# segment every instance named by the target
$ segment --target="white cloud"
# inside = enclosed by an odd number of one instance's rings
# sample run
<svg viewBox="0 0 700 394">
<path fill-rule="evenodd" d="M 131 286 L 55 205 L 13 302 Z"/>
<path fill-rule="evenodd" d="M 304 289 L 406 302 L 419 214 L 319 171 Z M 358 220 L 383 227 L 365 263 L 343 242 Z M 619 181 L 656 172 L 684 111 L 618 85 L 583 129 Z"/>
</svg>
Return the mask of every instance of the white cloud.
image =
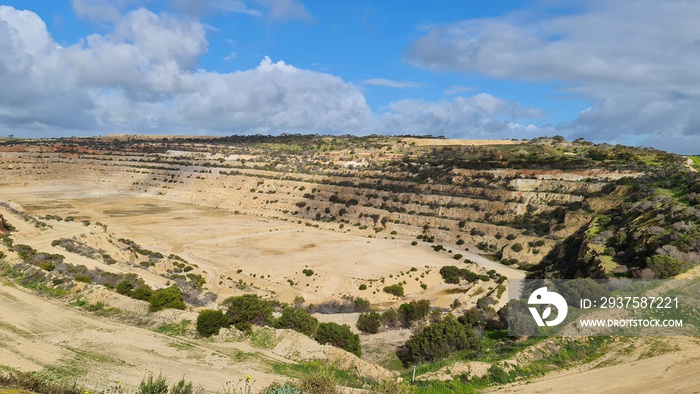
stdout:
<svg viewBox="0 0 700 394">
<path fill-rule="evenodd" d="M 0 95 L 0 122 L 12 128 L 40 129 L 45 125 L 52 125 L 64 128 L 82 127 L 91 127 L 95 125 L 87 114 L 92 106 L 90 100 L 83 96 L 69 92 L 76 82 L 70 73 L 64 73 L 68 66 L 61 57 L 59 48 L 48 33 L 45 24 L 35 13 L 28 11 L 19 11 L 11 7 L 0 6 L 0 85 L 2 89 Z"/>
<path fill-rule="evenodd" d="M 405 81 L 395 81 L 387 79 L 379 78 L 375 78 L 373 79 L 369 79 L 362 81 L 363 84 L 395 88 L 401 88 L 399 89 L 408 88 L 418 88 L 424 86 L 424 84 L 415 82 Z"/>
<path fill-rule="evenodd" d="M 687 134 L 700 135 L 700 128 L 693 116 L 700 104 L 700 26 L 700 3 L 680 0 L 652 1 L 595 0 L 586 3 L 583 9 L 575 13 L 543 15 L 517 13 L 498 18 L 471 20 L 428 28 L 427 34 L 413 42 L 404 56 L 411 63 L 430 69 L 482 74 L 503 79 L 563 83 L 566 90 L 581 94 L 593 103 L 590 110 L 571 123 L 559 125 L 561 130 L 593 137 L 636 139 L 638 143 L 662 136 L 671 139 Z M 684 150 L 680 142 L 673 150 Z"/>
<path fill-rule="evenodd" d="M 78 44 L 61 49 L 50 36 L 43 21 L 34 13 L 0 5 L 0 83 L 4 87 L 0 96 L 0 121 L 18 135 L 30 129 L 39 134 L 49 129 L 68 129 L 91 130 L 95 133 L 116 132 L 243 132 L 351 132 L 368 127 L 372 115 L 359 88 L 332 75 L 296 68 L 281 61 L 273 62 L 267 57 L 254 69 L 229 73 L 217 73 L 194 69 L 199 56 L 208 49 L 204 27 L 198 22 L 140 9 L 128 13 L 115 22 L 113 31 L 104 35 L 93 34 Z"/>
<path fill-rule="evenodd" d="M 365 129 L 371 118 L 371 113 L 362 94 L 357 87 L 331 75 L 297 68 L 281 61 L 273 62 L 266 56 L 257 68 L 228 74 L 210 73 L 200 73 L 190 76 L 198 90 L 188 94 L 179 95 L 174 101 L 179 123 L 189 128 L 203 127 L 215 130 L 246 133 L 315 132 L 350 132 Z"/>
<path fill-rule="evenodd" d="M 122 88 L 134 96 L 145 95 L 171 94 L 191 89 L 183 78 L 186 72 L 193 70 L 197 63 L 198 57 L 207 50 L 207 44 L 204 27 L 198 22 L 180 20 L 165 14 L 157 15 L 145 9 L 138 9 L 129 13 L 116 22 L 114 30 L 106 35 L 92 34 L 82 43 L 68 47 L 60 51 L 60 56 L 71 68 L 68 72 L 74 75 L 79 87 L 108 88 Z"/>
<path fill-rule="evenodd" d="M 22 136 L 39 136 L 77 134 L 102 134 L 116 132 L 199 134 L 236 133 L 413 133 L 471 137 L 536 136 L 535 132 L 519 122 L 522 118 L 541 116 L 538 111 L 485 94 L 435 102 L 403 100 L 389 104 L 382 114 L 372 114 L 360 87 L 333 75 L 299 68 L 265 57 L 256 68 L 228 73 L 220 73 L 196 69 L 197 58 L 207 50 L 206 30 L 199 22 L 141 9 L 134 10 L 114 21 L 112 31 L 104 35 L 92 34 L 76 45 L 59 47 L 48 32 L 45 23 L 34 13 L 0 5 L 0 109 L 0 122 L 4 132 Z"/>
<path fill-rule="evenodd" d="M 544 115 L 537 109 L 522 107 L 517 103 L 482 93 L 471 97 L 457 97 L 450 101 L 429 102 L 421 100 L 400 100 L 392 103 L 388 106 L 388 110 L 379 120 L 384 131 L 390 132 L 441 135 L 456 138 L 528 138 L 537 136 L 541 130 L 535 126 L 519 124 L 519 119 L 526 118 L 540 117 Z"/>
</svg>

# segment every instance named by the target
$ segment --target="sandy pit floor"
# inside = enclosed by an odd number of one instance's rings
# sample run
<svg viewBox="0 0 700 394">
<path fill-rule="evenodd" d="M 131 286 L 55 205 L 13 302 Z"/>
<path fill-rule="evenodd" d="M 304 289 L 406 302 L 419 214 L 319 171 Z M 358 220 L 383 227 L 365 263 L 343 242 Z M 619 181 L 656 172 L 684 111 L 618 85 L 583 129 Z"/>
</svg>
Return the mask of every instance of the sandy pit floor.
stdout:
<svg viewBox="0 0 700 394">
<path fill-rule="evenodd" d="M 388 305 L 400 301 L 381 291 L 383 286 L 405 281 L 406 293 L 436 300 L 446 288 L 438 272 L 440 267 L 457 263 L 447 254 L 434 252 L 426 243 L 411 247 L 409 239 L 380 239 L 318 229 L 293 222 L 238 214 L 215 208 L 172 202 L 151 195 L 129 195 L 76 188 L 45 187 L 39 188 L 3 189 L 3 197 L 18 204 L 35 216 L 50 214 L 106 224 L 115 237 L 132 239 L 142 247 L 168 255 L 174 253 L 197 265 L 204 273 L 210 290 L 223 296 L 238 294 L 252 289 L 289 303 L 299 296 L 311 303 L 347 296 L 361 296 L 376 304 Z M 80 223 L 51 222 L 56 228 L 25 242 L 33 246 L 42 243 L 48 245 L 52 239 L 74 235 L 80 231 Z M 456 251 L 490 269 L 495 269 L 510 278 L 523 277 L 522 272 L 493 262 L 452 245 Z M 357 290 L 361 283 L 369 284 L 366 291 Z M 305 269 L 314 270 L 313 275 L 308 276 L 303 273 Z M 450 303 L 455 296 L 444 298 L 443 303 Z M 421 283 L 427 284 L 427 291 L 420 288 Z M 89 261 L 79 261 L 89 267 Z M 418 270 L 410 273 L 411 268 Z"/>
</svg>

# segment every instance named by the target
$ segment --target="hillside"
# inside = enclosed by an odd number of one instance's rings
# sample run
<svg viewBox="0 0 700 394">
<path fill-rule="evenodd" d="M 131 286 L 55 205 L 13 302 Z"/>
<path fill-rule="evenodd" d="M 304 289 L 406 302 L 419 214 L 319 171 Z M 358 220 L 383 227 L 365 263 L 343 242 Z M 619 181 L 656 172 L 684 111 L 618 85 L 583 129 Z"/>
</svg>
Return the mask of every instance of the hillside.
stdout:
<svg viewBox="0 0 700 394">
<path fill-rule="evenodd" d="M 16 369 L 42 371 L 48 378 L 80 378 L 95 385 L 121 378 L 133 385 L 164 356 L 175 360 L 159 368 L 170 375 L 189 358 L 203 358 L 218 371 L 237 365 L 239 379 L 246 377 L 238 362 L 260 373 L 258 389 L 273 382 L 301 376 L 290 366 L 314 359 L 337 358 L 339 371 L 349 368 L 355 376 L 380 380 L 407 373 L 405 357 L 395 352 L 422 325 L 457 316 L 478 310 L 480 326 L 488 328 L 478 345 L 488 354 L 499 341 L 499 311 L 506 301 L 507 278 L 542 277 L 556 278 L 607 277 L 665 278 L 683 274 L 700 262 L 700 179 L 693 160 L 657 150 L 565 140 L 559 137 L 520 141 L 460 141 L 435 138 L 326 136 L 166 137 L 116 136 L 35 140 L 10 139 L 0 142 L 0 229 L 3 233 L 3 297 L 27 303 L 6 313 L 37 309 L 37 314 L 58 316 L 40 326 L 82 321 L 88 327 L 70 338 L 30 341 L 33 349 L 55 346 L 42 357 L 24 349 L 28 337 L 48 338 L 52 331 L 20 319 L 0 327 L 14 350 L 0 352 L 0 364 Z M 354 333 L 360 312 L 396 310 L 402 313 L 427 299 L 431 311 L 402 329 L 383 322 L 378 334 L 361 334 L 362 358 L 322 345 L 298 333 L 269 329 L 278 344 L 292 334 L 309 343 L 303 348 L 255 347 L 250 337 L 233 328 L 212 339 L 200 339 L 193 327 L 199 310 L 225 308 L 225 298 L 255 295 L 271 303 L 277 320 L 287 304 L 305 308 L 321 322 L 347 323 Z M 77 364 L 96 331 L 143 338 L 125 345 L 124 353 L 91 355 L 105 363 L 105 370 L 88 371 L 83 367 L 47 376 L 57 361 Z M 175 285 L 182 296 L 184 310 L 149 311 L 148 299 L 134 299 L 133 291 L 141 285 L 156 291 Z M 209 391 L 222 390 L 224 376 L 200 375 L 199 367 L 190 365 L 188 377 Z M 491 361 L 475 387 L 497 383 L 490 368 L 511 356 L 505 349 L 503 354 L 469 357 Z M 129 347 L 140 341 L 154 342 L 156 357 L 150 358 Z M 189 321 L 171 338 L 149 331 L 177 327 Z M 33 290 L 49 300 L 12 288 L 12 282 Z M 537 342 L 513 343 L 509 345 L 526 352 Z M 609 345 L 601 342 L 590 349 L 592 355 Z M 118 290 L 124 280 L 132 286 L 127 292 Z M 433 373 L 441 367 L 434 364 L 421 373 Z M 588 361 L 574 356 L 571 363 Z"/>
</svg>

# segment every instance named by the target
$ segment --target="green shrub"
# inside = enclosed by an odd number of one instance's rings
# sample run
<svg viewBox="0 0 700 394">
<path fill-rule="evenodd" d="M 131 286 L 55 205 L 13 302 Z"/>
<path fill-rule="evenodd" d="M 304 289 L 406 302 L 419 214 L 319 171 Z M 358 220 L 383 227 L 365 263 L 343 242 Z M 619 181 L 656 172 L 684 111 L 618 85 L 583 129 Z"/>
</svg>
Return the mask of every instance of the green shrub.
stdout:
<svg viewBox="0 0 700 394">
<path fill-rule="evenodd" d="M 394 328 L 398 326 L 399 318 L 398 312 L 395 310 L 390 308 L 386 310 L 382 313 L 382 317 L 383 323 L 386 327 Z"/>
<path fill-rule="evenodd" d="M 291 329 L 299 332 L 311 337 L 314 335 L 319 324 L 318 320 L 307 311 L 303 309 L 291 308 L 285 308 L 281 316 L 277 321 L 277 327 Z"/>
<path fill-rule="evenodd" d="M 272 321 L 272 306 L 270 302 L 262 299 L 256 295 L 247 294 L 242 296 L 230 297 L 224 301 L 224 305 L 228 306 L 226 314 L 229 319 L 229 323 L 233 325 L 240 330 L 247 331 L 252 323 L 261 326 L 268 324 Z"/>
<path fill-rule="evenodd" d="M 132 283 L 126 280 L 121 280 L 117 285 L 115 289 L 119 294 L 125 295 L 129 295 L 133 288 L 134 287 Z M 150 295 L 149 298 L 150 300 Z"/>
<path fill-rule="evenodd" d="M 523 250 L 523 246 L 519 243 L 516 243 L 512 245 L 511 248 L 514 252 L 519 252 Z"/>
<path fill-rule="evenodd" d="M 430 302 L 427 300 L 414 300 L 400 305 L 398 312 L 398 317 L 404 327 L 408 328 L 415 322 L 421 321 L 427 317 L 430 312 Z"/>
<path fill-rule="evenodd" d="M 186 382 L 183 376 L 176 384 L 172 385 L 171 389 L 170 394 L 191 394 L 193 390 L 193 386 L 192 382 Z"/>
<path fill-rule="evenodd" d="M 492 380 L 497 383 L 502 384 L 508 383 L 512 380 L 509 373 L 504 370 L 499 364 L 494 364 L 489 368 L 488 372 Z"/>
<path fill-rule="evenodd" d="M 360 290 L 362 291 L 367 289 L 367 285 L 365 284 L 360 284 L 359 289 Z"/>
<path fill-rule="evenodd" d="M 55 269 L 55 265 L 52 262 L 48 261 L 43 261 L 39 263 L 39 267 L 46 271 L 52 271 Z"/>
<path fill-rule="evenodd" d="M 76 280 L 74 281 L 85 283 L 90 283 L 91 281 L 90 277 L 89 276 L 80 274 L 81 275 L 76 275 L 74 279 Z"/>
<path fill-rule="evenodd" d="M 665 255 L 655 255 L 646 259 L 647 267 L 651 268 L 659 278 L 666 278 L 678 275 L 684 272 L 690 268 L 691 264 L 681 261 Z"/>
<path fill-rule="evenodd" d="M 471 327 L 467 327 L 458 322 L 453 316 L 449 315 L 442 320 L 425 327 L 422 331 L 416 334 L 412 335 L 403 348 L 396 352 L 405 367 L 418 363 L 428 361 L 433 361 L 447 357 L 455 352 L 466 349 L 478 349 L 478 340 L 477 336 Z"/>
<path fill-rule="evenodd" d="M 197 332 L 203 337 L 207 337 L 218 334 L 220 329 L 228 326 L 228 319 L 222 311 L 206 309 L 200 312 L 197 319 L 196 326 Z"/>
<path fill-rule="evenodd" d="M 150 303 L 149 311 L 154 312 L 169 308 L 176 309 L 185 309 L 185 305 L 182 293 L 179 287 L 175 286 L 171 286 L 167 288 L 156 290 L 151 296 L 149 301 Z"/>
<path fill-rule="evenodd" d="M 303 272 L 306 276 L 310 276 L 314 275 L 314 271 L 310 269 L 305 269 L 301 271 Z"/>
<path fill-rule="evenodd" d="M 280 386 L 277 384 L 270 387 L 263 391 L 264 394 L 303 394 L 301 389 L 294 386 L 288 382 L 285 382 L 284 385 Z"/>
<path fill-rule="evenodd" d="M 400 284 L 393 284 L 395 285 L 385 286 L 383 289 L 384 292 L 390 294 L 394 295 L 398 297 L 403 297 L 404 295 L 404 289 L 402 285 Z"/>
<path fill-rule="evenodd" d="M 335 378 L 334 373 L 331 369 L 325 368 L 316 370 L 312 373 L 301 378 L 299 382 L 299 387 L 304 394 L 337 394 L 338 392 L 337 386 L 339 383 L 337 378 Z"/>
<path fill-rule="evenodd" d="M 439 271 L 445 282 L 449 284 L 459 284 L 462 278 L 470 282 L 476 281 L 479 277 L 477 274 L 465 268 L 459 268 L 455 266 L 443 266 Z"/>
<path fill-rule="evenodd" d="M 352 300 L 354 307 L 354 311 L 359 312 L 365 312 L 370 311 L 371 306 L 368 300 L 361 297 L 357 297 Z"/>
<path fill-rule="evenodd" d="M 357 323 L 357 328 L 362 332 L 374 334 L 378 333 L 382 325 L 382 317 L 379 313 L 375 312 L 371 312 L 367 313 L 363 313 L 359 315 Z"/>
<path fill-rule="evenodd" d="M 347 324 L 341 325 L 331 322 L 327 323 L 320 323 L 315 336 L 316 341 L 322 344 L 330 344 L 352 353 L 360 357 L 361 355 L 361 348 L 359 335 L 353 333 Z"/>
<path fill-rule="evenodd" d="M 150 287 L 146 285 L 142 285 L 133 290 L 129 295 L 130 297 L 134 299 L 146 301 L 150 301 L 153 291 Z"/>
<path fill-rule="evenodd" d="M 149 373 L 148 379 L 140 382 L 138 393 L 141 394 L 168 394 L 168 387 L 166 378 L 160 374 L 154 381 L 153 375 Z"/>
</svg>

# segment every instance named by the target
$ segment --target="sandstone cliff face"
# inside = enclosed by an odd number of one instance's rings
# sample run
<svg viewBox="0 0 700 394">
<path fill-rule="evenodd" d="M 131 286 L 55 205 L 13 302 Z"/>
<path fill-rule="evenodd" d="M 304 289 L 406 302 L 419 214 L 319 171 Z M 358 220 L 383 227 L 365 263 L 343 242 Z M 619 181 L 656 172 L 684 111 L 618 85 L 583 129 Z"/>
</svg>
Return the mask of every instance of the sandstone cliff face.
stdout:
<svg viewBox="0 0 700 394">
<path fill-rule="evenodd" d="M 148 143 L 99 146 L 88 143 L 60 143 L 4 146 L 0 148 L 0 187 L 97 186 L 100 190 L 147 194 L 174 201 L 216 207 L 254 215 L 306 222 L 324 229 L 346 231 L 373 237 L 409 236 L 430 236 L 437 241 L 455 243 L 461 240 L 472 249 L 522 263 L 535 264 L 552 249 L 558 238 L 570 236 L 592 218 L 576 208 L 604 192 L 614 179 L 635 174 L 615 171 L 593 170 L 584 171 L 492 169 L 476 170 L 433 168 L 406 171 L 392 164 L 400 157 L 415 157 L 414 167 L 420 165 L 420 155 L 401 144 L 379 149 L 373 147 L 292 153 L 279 147 L 277 152 L 241 145 L 220 145 L 201 142 L 189 143 L 175 141 L 168 144 Z M 542 239 L 538 246 L 527 246 Z"/>
</svg>

